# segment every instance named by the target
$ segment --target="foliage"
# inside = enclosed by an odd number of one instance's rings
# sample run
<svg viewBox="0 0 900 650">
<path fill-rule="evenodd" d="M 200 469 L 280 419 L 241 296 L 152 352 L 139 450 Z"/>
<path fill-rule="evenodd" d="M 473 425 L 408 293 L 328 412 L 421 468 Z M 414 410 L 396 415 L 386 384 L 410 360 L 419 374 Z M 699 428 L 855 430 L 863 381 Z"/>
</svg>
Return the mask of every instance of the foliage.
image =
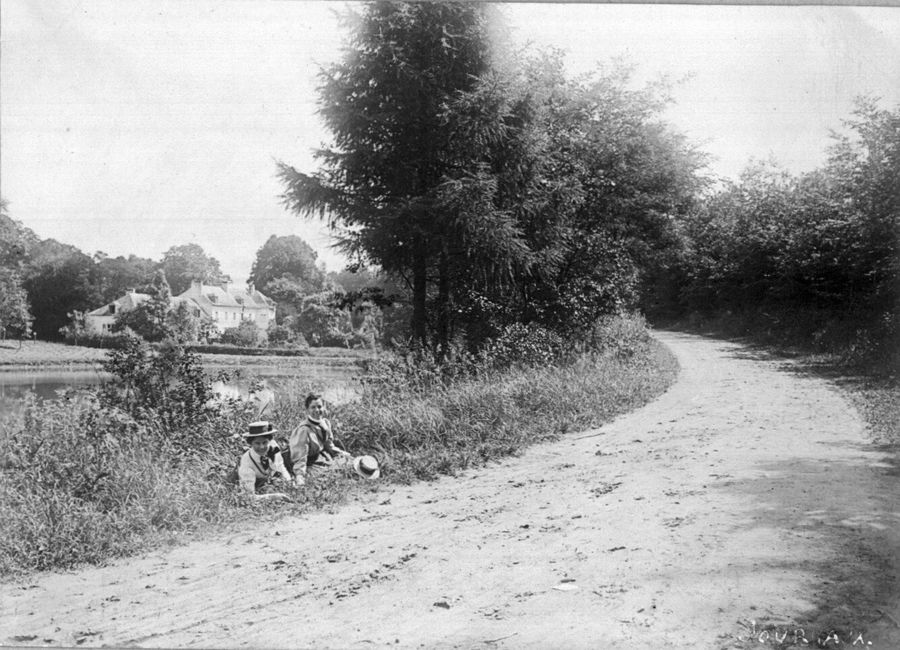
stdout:
<svg viewBox="0 0 900 650">
<path fill-rule="evenodd" d="M 344 20 L 351 30 L 345 59 L 322 70 L 320 92 L 321 113 L 334 136 L 334 147 L 317 153 L 323 168 L 315 175 L 306 175 L 282 163 L 279 171 L 286 186 L 285 203 L 299 213 L 327 215 L 331 224 L 340 229 L 341 247 L 353 258 L 370 260 L 389 273 L 398 273 L 409 278 L 413 297 L 412 331 L 418 342 L 425 343 L 429 261 L 446 258 L 446 220 L 438 205 L 438 188 L 444 175 L 457 164 L 451 155 L 454 133 L 447 119 L 447 107 L 458 92 L 470 89 L 488 64 L 487 6 L 468 3 L 404 3 L 378 2 L 365 5 L 361 14 L 349 14 Z"/>
<path fill-rule="evenodd" d="M 32 317 L 30 312 L 27 294 L 23 286 L 19 274 L 15 271 L 0 267 L 0 337 L 13 336 L 20 338 L 26 337 L 30 334 Z"/>
<path fill-rule="evenodd" d="M 106 371 L 114 375 L 114 380 L 104 385 L 101 395 L 101 403 L 121 408 L 137 419 L 154 420 L 167 427 L 177 427 L 193 423 L 205 417 L 212 394 L 199 361 L 197 357 L 172 341 L 166 341 L 155 349 L 138 336 L 126 336 L 123 347 L 111 351 L 103 366 Z"/>
<path fill-rule="evenodd" d="M 272 235 L 258 251 L 252 267 L 249 279 L 258 290 L 278 303 L 282 314 L 295 314 L 303 296 L 322 291 L 324 287 L 325 274 L 316 263 L 317 254 L 305 241 L 294 235 L 280 237 Z"/>
<path fill-rule="evenodd" d="M 207 340 L 215 334 L 216 330 L 212 321 L 204 316 L 196 316 L 192 313 L 192 309 L 187 302 L 179 301 L 166 315 L 166 321 L 169 333 L 175 340 L 181 343 L 187 343 Z"/>
<path fill-rule="evenodd" d="M 334 406 L 331 419 L 343 443 L 350 449 L 377 455 L 385 479 L 406 482 L 451 473 L 515 452 L 527 445 L 556 438 L 561 434 L 595 426 L 654 397 L 674 379 L 677 365 L 670 353 L 648 339 L 630 359 L 602 351 L 555 363 L 541 363 L 536 366 L 515 365 L 503 370 L 481 368 L 474 374 L 463 369 L 476 367 L 461 357 L 439 365 L 427 354 L 372 366 L 359 400 Z M 297 412 L 297 405 L 281 404 L 278 413 Z M 460 368 L 453 378 L 447 376 L 448 365 Z"/>
<path fill-rule="evenodd" d="M 116 316 L 111 330 L 117 333 L 127 331 L 133 332 L 145 340 L 151 342 L 158 342 L 173 336 L 173 329 L 169 321 L 169 317 L 172 300 L 171 293 L 164 272 L 160 270 L 155 274 L 149 294 L 150 298 L 132 309 L 120 312 Z"/>
<path fill-rule="evenodd" d="M 7 269 L 20 271 L 27 261 L 29 253 L 39 241 L 34 232 L 24 226 L 9 215 L 9 202 L 0 196 L 0 267 Z"/>
<path fill-rule="evenodd" d="M 245 347 L 259 347 L 263 341 L 265 334 L 253 321 L 244 320 L 237 327 L 225 329 L 218 341 L 223 344 Z"/>
<path fill-rule="evenodd" d="M 68 313 L 77 310 L 84 311 L 94 308 L 97 303 L 97 296 L 91 284 L 92 259 L 74 247 L 49 239 L 38 242 L 31 250 L 23 271 L 23 286 L 27 292 L 34 320 L 33 328 L 38 337 L 48 339 L 59 337 L 59 330 L 68 324 Z"/>
<path fill-rule="evenodd" d="M 67 568 L 143 551 L 158 543 L 220 523 L 269 516 L 272 511 L 238 494 L 223 478 L 244 449 L 237 435 L 256 414 L 256 407 L 247 402 L 213 400 L 196 358 L 168 342 L 155 351 L 145 342 L 130 335 L 126 349 L 112 353 L 106 367 L 114 373 L 113 383 L 99 390 L 71 391 L 59 400 L 29 401 L 21 420 L 0 426 L 0 574 Z M 461 371 L 451 380 L 429 355 L 420 354 L 421 366 L 394 365 L 397 374 L 383 381 L 364 383 L 360 399 L 335 406 L 332 416 L 343 443 L 356 453 L 369 452 L 378 456 L 384 480 L 406 482 L 452 472 L 519 451 L 522 447 L 605 421 L 652 398 L 673 379 L 674 359 L 650 344 L 629 360 L 605 353 L 585 356 L 571 364 L 548 364 L 475 374 Z M 294 514 L 335 504 L 361 484 L 349 475 L 335 472 L 314 479 L 301 489 L 292 489 L 281 511 Z M 313 386 L 296 383 L 286 388 L 271 417 L 283 430 L 301 418 L 303 397 Z M 442 373 L 442 379 L 432 382 L 433 372 Z"/>
<path fill-rule="evenodd" d="M 93 255 L 94 265 L 91 274 L 91 283 L 99 298 L 98 304 L 112 302 L 130 290 L 134 290 L 141 293 L 149 293 L 158 264 L 152 260 L 131 255 L 126 258 L 122 256 L 112 258 L 99 251 Z"/>
<path fill-rule="evenodd" d="M 270 348 L 288 347 L 301 349 L 310 347 L 302 334 L 285 325 L 279 325 L 275 322 L 271 322 L 268 328 L 267 335 L 268 344 Z"/>
<path fill-rule="evenodd" d="M 316 347 L 330 346 L 349 347 L 353 336 L 353 330 L 350 314 L 348 310 L 336 308 L 333 304 L 333 295 L 329 293 L 320 293 L 304 297 L 299 311 L 292 323 L 293 328 L 302 335 L 309 345 Z"/>
<path fill-rule="evenodd" d="M 671 282 L 656 287 L 669 295 L 658 301 L 670 315 L 694 311 L 707 315 L 730 312 L 770 329 L 805 339 L 808 344 L 821 349 L 844 346 L 852 357 L 889 355 L 898 351 L 896 332 L 900 331 L 900 186 L 900 106 L 892 112 L 879 109 L 872 101 L 860 100 L 853 119 L 845 121 L 850 133 L 836 136 L 824 168 L 795 177 L 769 162 L 751 164 L 737 182 L 728 183 L 679 222 L 680 242 L 665 266 Z"/>
<path fill-rule="evenodd" d="M 287 206 L 302 215 L 327 214 L 333 229 L 343 228 L 345 250 L 407 280 L 411 297 L 411 335 L 418 346 L 430 342 L 438 359 L 445 358 L 460 335 L 474 351 L 509 325 L 535 323 L 570 338 L 588 329 L 598 317 L 630 308 L 660 254 L 674 239 L 673 216 L 685 211 L 702 185 L 697 175 L 703 157 L 659 118 L 668 101 L 668 86 L 660 81 L 635 90 L 630 68 L 617 64 L 575 81 L 566 78 L 559 55 L 518 56 L 515 60 L 492 59 L 487 43 L 489 21 L 483 7 L 464 3 L 374 3 L 356 18 L 345 60 L 323 70 L 320 93 L 323 113 L 335 139 L 335 147 L 319 153 L 320 170 L 311 176 L 281 164 Z"/>
<path fill-rule="evenodd" d="M 208 256 L 198 244 L 190 243 L 178 246 L 173 246 L 164 253 L 161 262 L 161 267 L 174 295 L 179 295 L 189 288 L 193 281 L 212 284 L 228 281 L 229 277 L 222 272 L 219 261 L 212 257 Z"/>
</svg>

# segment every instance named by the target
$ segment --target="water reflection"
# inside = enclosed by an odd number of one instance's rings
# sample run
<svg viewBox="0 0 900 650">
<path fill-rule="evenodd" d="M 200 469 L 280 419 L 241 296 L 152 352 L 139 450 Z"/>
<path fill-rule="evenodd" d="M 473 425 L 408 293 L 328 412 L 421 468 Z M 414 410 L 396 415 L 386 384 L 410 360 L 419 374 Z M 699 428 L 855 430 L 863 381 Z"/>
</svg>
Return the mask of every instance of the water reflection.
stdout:
<svg viewBox="0 0 900 650">
<path fill-rule="evenodd" d="M 298 384 L 308 384 L 323 392 L 329 401 L 337 402 L 351 399 L 355 393 L 353 379 L 358 371 L 358 367 L 349 365 L 343 366 L 325 366 L 298 368 L 288 368 L 273 366 L 254 366 L 235 373 L 236 367 L 207 367 L 206 371 L 211 378 L 216 378 L 223 371 L 231 374 L 227 380 L 215 380 L 212 385 L 213 391 L 222 398 L 233 397 L 248 398 L 251 381 L 255 379 L 261 382 L 263 391 L 257 396 L 258 400 L 273 401 Z M 24 398 L 29 392 L 41 400 L 57 398 L 60 391 L 70 387 L 99 385 L 111 377 L 109 373 L 92 369 L 64 369 L 36 370 L 21 371 L 0 371 L 0 414 L 14 414 L 20 412 Z"/>
<path fill-rule="evenodd" d="M 38 398 L 45 399 L 57 397 L 57 392 L 70 387 L 97 385 L 102 383 L 111 376 L 103 371 L 95 370 L 37 370 L 0 372 L 0 399 L 21 399 L 29 392 L 33 392 Z"/>
</svg>

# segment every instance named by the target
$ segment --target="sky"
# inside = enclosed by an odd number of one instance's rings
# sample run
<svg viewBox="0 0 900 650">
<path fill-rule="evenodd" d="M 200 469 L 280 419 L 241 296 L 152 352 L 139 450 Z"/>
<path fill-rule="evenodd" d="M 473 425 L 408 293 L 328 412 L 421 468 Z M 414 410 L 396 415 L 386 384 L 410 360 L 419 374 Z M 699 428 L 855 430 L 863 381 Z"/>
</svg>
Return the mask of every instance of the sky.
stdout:
<svg viewBox="0 0 900 650">
<path fill-rule="evenodd" d="M 40 235 L 74 245 L 89 254 L 137 255 L 158 260 L 171 246 L 197 242 L 237 281 L 246 280 L 257 251 L 271 235 L 298 235 L 311 245 L 330 271 L 344 264 L 323 224 L 290 214 L 281 204 L 275 161 L 284 161 L 302 171 L 314 171 L 313 150 L 329 141 L 316 112 L 318 66 L 340 59 L 342 35 L 335 15 L 344 3 L 265 0 L 119 2 L 58 0 L 4 0 L 0 9 L 0 195 L 9 202 L 10 215 Z M 774 158 L 795 174 L 821 165 L 831 132 L 850 116 L 856 95 L 880 97 L 884 109 L 900 106 L 900 8 L 841 6 L 646 5 L 574 3 L 518 3 L 500 5 L 517 42 L 562 49 L 572 74 L 590 71 L 595 65 L 623 55 L 637 66 L 637 80 L 650 80 L 663 73 L 679 80 L 667 118 L 713 156 L 710 172 L 734 179 L 750 159 Z"/>
</svg>

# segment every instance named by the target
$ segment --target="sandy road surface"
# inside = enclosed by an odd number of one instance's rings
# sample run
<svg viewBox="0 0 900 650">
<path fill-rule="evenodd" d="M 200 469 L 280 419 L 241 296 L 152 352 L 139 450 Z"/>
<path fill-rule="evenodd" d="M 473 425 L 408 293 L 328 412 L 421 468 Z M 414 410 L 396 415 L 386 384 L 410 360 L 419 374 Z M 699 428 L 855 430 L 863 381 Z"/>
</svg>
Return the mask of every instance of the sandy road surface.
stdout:
<svg viewBox="0 0 900 650">
<path fill-rule="evenodd" d="M 900 648 L 897 582 L 900 563 L 900 505 L 897 472 L 883 455 L 866 447 L 862 422 L 838 392 L 824 381 L 793 372 L 786 363 L 761 359 L 735 344 L 663 332 L 683 367 L 678 383 L 657 401 L 596 431 L 583 432 L 463 476 L 406 487 L 385 487 L 339 510 L 282 522 L 277 536 L 270 531 L 248 532 L 69 574 L 41 575 L 27 582 L 0 586 L 0 644 L 170 647 L 360 647 L 711 648 L 775 646 L 800 626 L 813 646 L 815 635 L 835 629 L 845 647 Z"/>
</svg>

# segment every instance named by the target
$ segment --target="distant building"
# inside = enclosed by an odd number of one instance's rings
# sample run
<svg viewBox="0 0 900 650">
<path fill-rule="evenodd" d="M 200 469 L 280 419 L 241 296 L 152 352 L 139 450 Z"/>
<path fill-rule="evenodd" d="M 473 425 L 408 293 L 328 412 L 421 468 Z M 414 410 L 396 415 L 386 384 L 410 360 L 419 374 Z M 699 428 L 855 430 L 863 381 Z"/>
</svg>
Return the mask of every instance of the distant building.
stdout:
<svg viewBox="0 0 900 650">
<path fill-rule="evenodd" d="M 251 321 L 264 333 L 275 318 L 275 302 L 258 291 L 251 284 L 247 288 L 234 286 L 230 282 L 217 285 L 208 285 L 194 281 L 189 289 L 172 300 L 187 302 L 195 316 L 204 316 L 211 321 L 220 334 L 229 328 L 238 327 L 242 321 Z"/>
<path fill-rule="evenodd" d="M 209 321 L 221 335 L 228 328 L 238 327 L 242 321 L 251 321 L 264 333 L 275 318 L 275 302 L 258 291 L 251 284 L 248 288 L 234 286 L 230 283 L 210 285 L 195 281 L 190 288 L 172 299 L 172 308 L 183 302 L 187 304 L 193 316 Z M 149 295 L 128 290 L 125 295 L 99 308 L 85 314 L 85 328 L 88 332 L 102 335 L 111 334 L 111 328 L 118 314 L 128 311 L 149 300 Z"/>
<path fill-rule="evenodd" d="M 111 328 L 118 314 L 131 310 L 150 299 L 149 294 L 138 293 L 132 289 L 128 289 L 125 295 L 103 306 L 85 314 L 84 319 L 85 331 L 92 334 L 107 335 L 112 333 Z"/>
</svg>

